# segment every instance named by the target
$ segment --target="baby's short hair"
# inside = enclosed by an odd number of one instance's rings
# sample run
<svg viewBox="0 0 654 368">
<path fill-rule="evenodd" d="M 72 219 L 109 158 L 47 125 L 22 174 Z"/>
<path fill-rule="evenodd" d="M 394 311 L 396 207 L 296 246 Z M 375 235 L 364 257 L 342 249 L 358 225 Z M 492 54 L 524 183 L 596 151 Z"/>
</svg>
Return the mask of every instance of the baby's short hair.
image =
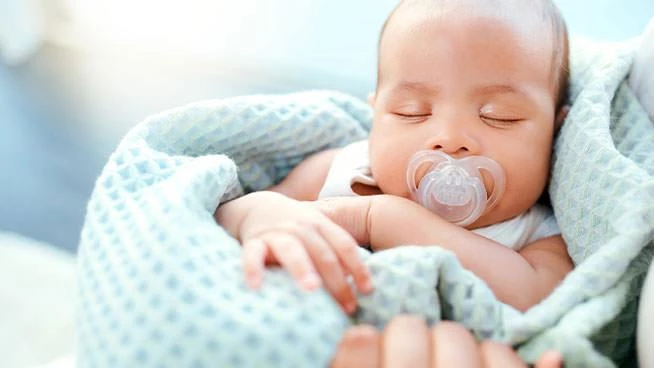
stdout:
<svg viewBox="0 0 654 368">
<path fill-rule="evenodd" d="M 552 59 L 552 70 L 556 91 L 556 110 L 559 111 L 567 102 L 570 73 L 569 66 L 569 40 L 567 28 L 565 21 L 559 9 L 556 5 L 553 0 L 538 0 L 541 6 L 543 18 L 551 23 L 554 42 Z M 385 30 L 390 20 L 400 7 L 414 3 L 418 3 L 437 6 L 445 0 L 400 0 L 396 6 L 383 24 L 379 37 L 378 48 L 380 47 Z"/>
<path fill-rule="evenodd" d="M 552 0 L 541 0 L 544 6 L 545 11 L 545 15 L 551 22 L 554 41 L 553 62 L 553 73 L 558 76 L 556 83 L 557 93 L 556 107 L 557 111 L 567 104 L 570 74 L 569 61 L 569 38 L 566 23 L 559 9 Z"/>
</svg>

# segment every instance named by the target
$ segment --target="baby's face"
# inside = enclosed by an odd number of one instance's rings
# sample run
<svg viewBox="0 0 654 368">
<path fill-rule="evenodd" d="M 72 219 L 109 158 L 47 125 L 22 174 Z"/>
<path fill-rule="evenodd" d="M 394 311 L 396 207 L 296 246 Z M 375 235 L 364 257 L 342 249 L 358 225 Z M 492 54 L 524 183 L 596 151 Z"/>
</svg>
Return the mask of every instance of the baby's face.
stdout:
<svg viewBox="0 0 654 368">
<path fill-rule="evenodd" d="M 547 183 L 555 117 L 555 90 L 552 66 L 552 40 L 547 28 L 541 28 L 537 33 L 532 25 L 519 24 L 496 16 L 458 12 L 450 14 L 430 15 L 417 11 L 407 11 L 395 16 L 386 29 L 380 48 L 378 89 L 372 102 L 375 116 L 369 144 L 372 173 L 383 193 L 410 197 L 405 176 L 409 160 L 419 150 L 440 150 L 456 158 L 477 155 L 489 157 L 501 165 L 506 176 L 506 190 L 499 204 L 485 213 L 467 228 L 481 227 L 514 217 L 532 206 L 538 199 Z M 487 188 L 493 185 L 488 181 Z"/>
</svg>

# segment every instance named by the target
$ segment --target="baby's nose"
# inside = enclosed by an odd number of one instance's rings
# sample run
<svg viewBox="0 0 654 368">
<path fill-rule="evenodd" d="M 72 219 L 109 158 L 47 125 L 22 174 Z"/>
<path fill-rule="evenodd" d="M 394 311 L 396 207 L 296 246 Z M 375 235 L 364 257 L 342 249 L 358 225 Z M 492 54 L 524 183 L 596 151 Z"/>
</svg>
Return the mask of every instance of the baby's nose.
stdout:
<svg viewBox="0 0 654 368">
<path fill-rule="evenodd" d="M 438 150 L 452 156 L 463 156 L 478 153 L 479 146 L 474 137 L 468 132 L 460 128 L 444 126 L 435 127 L 435 131 L 428 141 L 426 148 L 432 150 Z"/>
<path fill-rule="evenodd" d="M 440 142 L 439 144 L 435 144 L 430 148 L 433 150 L 437 150 L 441 151 L 450 155 L 463 154 L 470 151 L 467 146 L 449 142 Z"/>
</svg>

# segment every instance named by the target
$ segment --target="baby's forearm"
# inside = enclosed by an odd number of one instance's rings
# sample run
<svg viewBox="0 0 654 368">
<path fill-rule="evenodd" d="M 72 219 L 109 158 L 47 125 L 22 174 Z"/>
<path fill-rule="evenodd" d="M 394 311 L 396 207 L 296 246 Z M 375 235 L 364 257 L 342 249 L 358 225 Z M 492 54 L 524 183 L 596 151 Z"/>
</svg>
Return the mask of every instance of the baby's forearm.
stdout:
<svg viewBox="0 0 654 368">
<path fill-rule="evenodd" d="M 549 294 L 560 280 L 552 280 L 551 273 L 543 272 L 535 267 L 522 255 L 504 246 L 444 220 L 416 203 L 400 197 L 384 195 L 374 197 L 371 203 L 369 217 L 369 237 L 371 247 L 375 250 L 382 250 L 404 244 L 423 245 L 438 245 L 455 253 L 462 265 L 484 280 L 500 300 L 521 310 L 525 310 L 537 303 Z"/>
</svg>

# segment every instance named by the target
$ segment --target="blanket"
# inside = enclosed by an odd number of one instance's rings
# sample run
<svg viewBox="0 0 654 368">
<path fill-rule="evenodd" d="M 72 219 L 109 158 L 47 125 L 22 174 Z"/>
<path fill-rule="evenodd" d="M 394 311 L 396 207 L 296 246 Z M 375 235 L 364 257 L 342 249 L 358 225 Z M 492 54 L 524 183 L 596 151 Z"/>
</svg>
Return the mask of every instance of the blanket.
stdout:
<svg viewBox="0 0 654 368">
<path fill-rule="evenodd" d="M 344 331 L 354 323 L 370 323 L 381 327 L 399 313 L 419 314 L 431 323 L 445 319 L 463 322 L 479 339 L 489 338 L 513 344 L 525 360 L 534 361 L 542 351 L 553 348 L 562 352 L 566 363 L 576 367 L 612 367 L 632 360 L 638 296 L 654 247 L 654 126 L 624 81 L 631 63 L 633 44 L 600 44 L 573 42 L 572 63 L 571 110 L 555 143 L 549 192 L 554 210 L 576 268 L 547 299 L 523 313 L 499 301 L 483 281 L 462 267 L 453 254 L 439 247 L 405 246 L 373 254 L 360 250 L 371 269 L 376 287 L 374 294 L 359 297 L 359 313 L 349 319 L 325 291 L 302 292 L 284 270 L 267 269 L 262 289 L 255 291 L 245 288 L 238 242 L 216 223 L 212 216 L 220 202 L 276 184 L 300 161 L 316 151 L 342 146 L 367 136 L 371 122 L 371 109 L 357 98 L 331 91 L 312 91 L 286 95 L 259 95 L 198 102 L 152 116 L 129 132 L 108 160 L 91 196 L 81 237 L 78 267 L 79 287 L 77 359 L 80 367 L 308 367 L 327 366 Z"/>
</svg>

